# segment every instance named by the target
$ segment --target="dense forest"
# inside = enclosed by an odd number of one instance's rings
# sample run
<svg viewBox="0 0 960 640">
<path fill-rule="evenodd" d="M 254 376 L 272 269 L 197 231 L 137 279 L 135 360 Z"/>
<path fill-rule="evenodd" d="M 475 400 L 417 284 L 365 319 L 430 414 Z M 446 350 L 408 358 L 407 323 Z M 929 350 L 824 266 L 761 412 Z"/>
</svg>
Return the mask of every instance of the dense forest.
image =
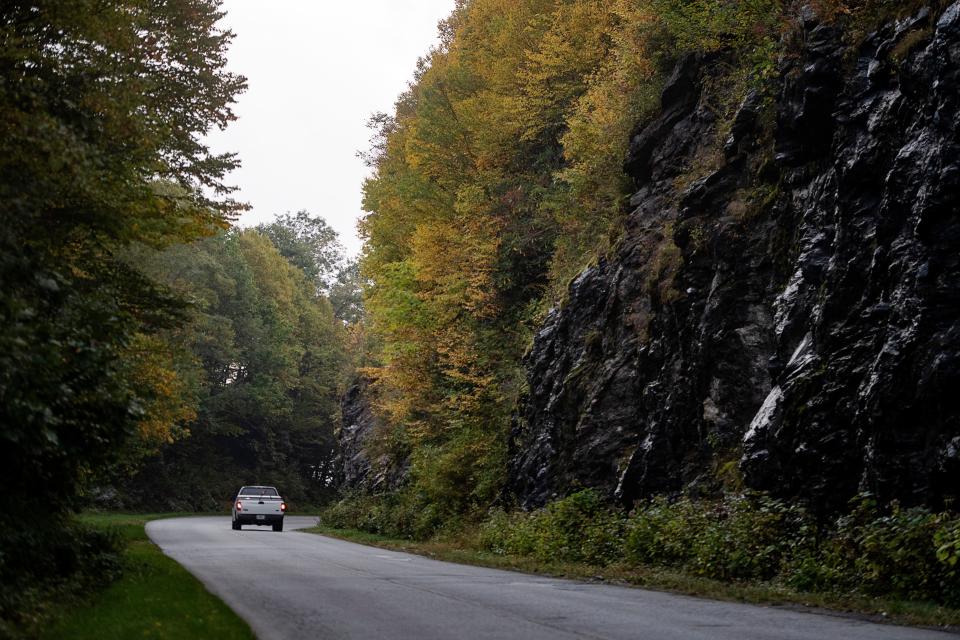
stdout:
<svg viewBox="0 0 960 640">
<path fill-rule="evenodd" d="M 116 572 L 113 538 L 78 525 L 71 514 L 88 506 L 191 511 L 222 509 L 241 482 L 258 481 L 279 483 L 295 503 L 318 503 L 329 494 L 334 468 L 338 384 L 348 361 L 347 346 L 360 309 L 358 272 L 323 219 L 304 212 L 283 214 L 257 229 L 230 228 L 245 205 L 235 201 L 223 177 L 240 162 L 234 155 L 211 153 L 203 135 L 234 120 L 232 107 L 246 80 L 224 68 L 232 34 L 216 26 L 223 15 L 216 0 L 108 3 L 92 1 L 5 4 L 0 12 L 0 324 L 0 457 L 5 485 L 0 504 L 6 522 L 0 535 L 0 636 L 6 637 L 42 618 L 44 607 Z"/>
<path fill-rule="evenodd" d="M 960 601 L 959 422 L 949 392 L 959 380 L 956 246 L 959 7 L 945 2 L 721 0 L 459 0 L 392 112 L 372 115 L 360 258 L 349 260 L 321 212 L 278 212 L 275 221 L 246 229 L 235 225 L 242 210 L 225 178 L 241 159 L 206 148 L 205 134 L 228 125 L 246 80 L 225 68 L 230 40 L 219 0 L 5 3 L 0 16 L 0 455 L 5 487 L 0 496 L 0 635 L 14 635 L 43 617 L 43 607 L 116 572 L 110 536 L 83 528 L 74 515 L 84 509 L 219 511 L 241 483 L 274 483 L 295 508 L 319 507 L 325 523 L 404 537 L 468 540 L 487 551 L 593 563 L 667 566 L 722 580 L 781 579 L 795 589 L 885 593 L 955 606 Z"/>
<path fill-rule="evenodd" d="M 442 26 L 443 44 L 421 64 L 409 91 L 399 98 L 395 114 L 375 117 L 376 136 L 368 158 L 376 173 L 365 185 L 365 207 L 370 213 L 360 225 L 368 240 L 360 269 L 371 282 L 367 292 L 368 328 L 375 343 L 375 365 L 365 370 L 372 379 L 377 413 L 386 421 L 381 444 L 411 459 L 409 495 L 439 519 L 490 505 L 506 480 L 509 419 L 526 384 L 520 360 L 550 307 L 564 299 L 569 279 L 616 244 L 631 184 L 623 167 L 631 132 L 657 112 L 661 88 L 675 60 L 687 52 L 725 52 L 727 63 L 717 82 L 714 109 L 727 116 L 750 88 L 762 88 L 771 75 L 784 17 L 779 2 L 577 2 L 479 0 L 462 4 Z"/>
<path fill-rule="evenodd" d="M 341 261 L 334 234 L 321 219 L 301 213 L 279 217 L 275 223 L 248 230 L 234 230 L 188 245 L 179 245 L 137 259 L 144 273 L 194 305 L 188 323 L 159 338 L 169 350 L 164 354 L 170 366 L 169 393 L 160 415 L 150 415 L 140 425 L 141 434 L 163 434 L 165 440 L 141 443 L 137 461 L 120 469 L 115 483 L 99 499 L 105 506 L 183 511 L 220 509 L 244 477 L 283 486 L 287 499 L 300 504 L 319 503 L 331 490 L 336 452 L 334 436 L 338 382 L 345 363 L 345 327 L 336 317 L 328 295 Z M 184 432 L 170 434 L 159 428 L 164 424 L 177 424 Z"/>
</svg>

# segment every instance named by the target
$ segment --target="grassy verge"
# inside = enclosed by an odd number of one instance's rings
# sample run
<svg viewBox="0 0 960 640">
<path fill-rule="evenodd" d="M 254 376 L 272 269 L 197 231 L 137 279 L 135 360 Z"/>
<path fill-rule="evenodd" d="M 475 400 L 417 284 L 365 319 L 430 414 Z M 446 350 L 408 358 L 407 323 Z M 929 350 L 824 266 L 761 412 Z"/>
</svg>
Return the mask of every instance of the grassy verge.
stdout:
<svg viewBox="0 0 960 640">
<path fill-rule="evenodd" d="M 45 640 L 69 639 L 74 640 L 123 640 L 131 638 L 170 639 L 199 639 L 208 638 L 253 639 L 254 635 L 245 622 L 216 597 L 209 593 L 202 584 L 177 563 L 163 554 L 146 536 L 144 525 L 150 520 L 172 515 L 87 514 L 80 518 L 86 523 L 98 527 L 116 529 L 127 543 L 122 559 L 123 573 L 120 579 L 82 604 L 65 612 L 41 637 Z"/>
<path fill-rule="evenodd" d="M 811 610 L 826 610 L 865 617 L 880 622 L 933 627 L 954 631 L 960 630 L 960 611 L 930 603 L 906 601 L 887 598 L 871 598 L 856 594 L 799 592 L 773 581 L 761 581 L 749 583 L 733 583 L 695 576 L 679 571 L 656 567 L 640 567 L 617 564 L 602 566 L 585 563 L 556 561 L 548 562 L 526 555 L 497 554 L 480 548 L 476 534 L 466 534 L 451 540 L 412 541 L 355 530 L 318 526 L 304 531 L 382 548 L 407 552 L 447 561 L 559 577 L 610 583 L 698 596 L 721 600 L 792 607 Z"/>
</svg>

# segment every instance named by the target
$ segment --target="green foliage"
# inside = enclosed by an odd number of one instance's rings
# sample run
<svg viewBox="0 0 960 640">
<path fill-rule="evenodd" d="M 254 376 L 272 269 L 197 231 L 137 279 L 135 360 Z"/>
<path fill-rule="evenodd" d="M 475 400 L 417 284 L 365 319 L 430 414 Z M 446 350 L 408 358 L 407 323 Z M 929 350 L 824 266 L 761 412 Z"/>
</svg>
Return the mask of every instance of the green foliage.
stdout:
<svg viewBox="0 0 960 640">
<path fill-rule="evenodd" d="M 320 515 L 320 521 L 325 526 L 361 530 L 369 533 L 422 540 L 436 534 L 442 524 L 434 505 L 428 505 L 413 492 L 408 490 L 371 495 L 359 493 L 346 496 L 338 502 L 324 509 Z"/>
<path fill-rule="evenodd" d="M 796 525 L 804 516 L 797 510 L 786 507 L 782 503 L 759 496 L 747 497 L 731 497 L 715 503 L 706 503 L 684 500 L 671 503 L 661 497 L 637 509 L 629 521 L 625 548 L 626 558 L 633 562 L 682 566 L 698 575 L 725 580 L 765 579 L 776 575 Z"/>
<path fill-rule="evenodd" d="M 338 271 L 329 291 L 329 300 L 333 308 L 334 315 L 343 322 L 351 325 L 355 325 L 362 321 L 364 313 L 362 288 L 364 280 L 361 275 L 359 261 L 354 258 L 344 263 Z"/>
<path fill-rule="evenodd" d="M 122 481 L 124 506 L 211 511 L 227 505 L 240 483 L 275 483 L 293 504 L 320 502 L 329 490 L 336 448 L 334 432 L 339 376 L 344 361 L 342 325 L 334 318 L 332 307 L 303 269 L 288 262 L 266 235 L 252 231 L 233 231 L 199 243 L 173 247 L 163 253 L 141 256 L 144 267 L 157 279 L 198 302 L 191 321 L 181 332 L 183 345 L 194 356 L 178 369 L 179 378 L 193 379 L 198 395 L 196 420 L 189 427 L 191 438 L 166 444 L 132 479 Z"/>
<path fill-rule="evenodd" d="M 550 504 L 542 510 L 529 514 L 518 513 L 508 514 L 501 510 L 495 510 L 481 526 L 480 535 L 481 545 L 496 553 L 505 554 L 532 555 L 543 561 L 563 561 L 584 562 L 603 566 L 620 558 L 625 522 L 623 516 L 610 509 L 594 491 L 584 490 Z"/>
<path fill-rule="evenodd" d="M 475 0 L 461 3 L 442 27 L 442 44 L 419 63 L 413 82 L 397 102 L 395 113 L 374 115 L 372 149 L 364 156 L 373 173 L 364 186 L 364 207 L 369 213 L 360 225 L 367 244 L 359 267 L 365 283 L 366 333 L 370 350 L 363 373 L 374 379 L 375 409 L 390 427 L 405 433 L 414 469 L 410 487 L 439 513 L 468 513 L 480 508 L 478 495 L 495 496 L 504 471 L 497 470 L 511 412 L 523 383 L 520 362 L 539 316 L 562 300 L 570 278 L 615 244 L 631 184 L 622 167 L 632 132 L 656 114 L 665 74 L 684 52 L 722 52 L 731 71 L 714 86 L 720 120 L 730 115 L 746 91 L 772 75 L 781 29 L 781 6 L 776 0 L 726 1 Z M 669 241 L 657 252 L 654 279 L 664 302 L 676 296 L 670 284 L 680 255 Z M 477 475 L 459 469 L 455 460 L 481 468 L 484 488 L 476 489 Z"/>
<path fill-rule="evenodd" d="M 154 517 L 148 516 L 84 516 L 83 521 L 90 522 L 110 536 L 122 536 L 125 548 L 121 557 L 122 575 L 105 589 L 90 593 L 77 602 L 61 602 L 53 622 L 44 626 L 36 636 L 49 640 L 67 639 L 124 640 L 137 637 L 177 640 L 184 638 L 198 639 L 215 638 L 250 639 L 254 637 L 247 624 L 218 598 L 207 591 L 203 584 L 147 539 L 144 523 Z"/>
<path fill-rule="evenodd" d="M 960 581 L 950 560 L 950 540 L 956 541 L 956 532 L 960 526 L 960 518 L 948 513 L 933 513 L 923 508 L 901 509 L 895 504 L 887 514 L 881 514 L 871 496 L 864 496 L 856 501 L 852 512 L 838 520 L 835 527 L 822 538 L 819 545 L 806 549 L 791 561 L 785 571 L 788 583 L 798 588 L 814 590 L 831 589 L 855 589 L 871 595 L 889 594 L 908 599 L 927 599 L 955 606 L 960 602 Z"/>
<path fill-rule="evenodd" d="M 495 497 L 500 488 L 501 474 L 505 464 L 505 451 L 499 438 L 493 439 L 485 431 L 459 429 L 443 444 L 420 446 L 413 454 L 410 474 L 412 483 L 425 501 L 433 506 L 443 518 L 451 518 L 459 514 L 471 514 L 483 510 Z"/>
<path fill-rule="evenodd" d="M 765 44 L 769 39 L 776 39 L 780 32 L 782 9 L 779 0 L 741 0 L 737 2 L 726 0 L 653 0 L 652 6 L 664 24 L 678 50 L 708 52 L 731 48 L 735 50 L 746 51 Z"/>
<path fill-rule="evenodd" d="M 960 522 L 953 522 L 946 524 L 937 530 L 934 537 L 935 544 L 937 548 L 937 559 L 949 568 L 950 576 L 956 576 L 956 568 L 960 559 Z"/>
<path fill-rule="evenodd" d="M 535 557 L 541 561 L 582 562 L 602 566 L 612 563 L 675 568 L 695 575 L 729 582 L 768 580 L 780 581 L 802 591 L 839 592 L 930 601 L 957 607 L 960 581 L 955 569 L 960 517 L 954 514 L 931 512 L 922 508 L 898 509 L 881 515 L 868 495 L 855 504 L 851 513 L 832 522 L 818 524 L 802 508 L 759 495 L 729 495 L 720 500 L 670 499 L 659 497 L 637 506 L 629 515 L 604 503 L 595 492 L 586 490 L 557 501 L 540 510 L 528 513 L 494 510 L 480 526 L 479 546 L 497 554 Z"/>
<path fill-rule="evenodd" d="M 483 433 L 462 431 L 441 445 L 424 446 L 413 451 L 409 483 L 398 491 L 370 494 L 358 492 L 347 495 L 321 513 L 321 520 L 325 526 L 356 529 L 376 534 L 424 540 L 437 535 L 456 532 L 471 522 L 479 521 L 484 511 L 499 489 L 505 454 L 504 450 L 490 451 L 490 439 Z M 408 447 L 408 443 L 382 442 L 378 453 L 397 454 L 399 449 Z M 394 439 L 396 431 L 391 429 L 385 436 Z"/>
<path fill-rule="evenodd" d="M 27 581 L 42 584 L 61 571 L 65 580 L 97 571 L 85 564 L 85 538 L 65 524 L 65 517 L 90 479 L 131 458 L 130 451 L 144 444 L 180 435 L 172 425 L 160 426 L 162 416 L 188 417 L 192 398 L 169 377 L 177 351 L 164 348 L 162 337 L 183 324 L 187 304 L 146 276 L 129 256 L 133 247 L 161 247 L 202 237 L 221 227 L 240 209 L 221 180 L 237 164 L 234 156 L 212 154 L 202 142 L 205 133 L 232 120 L 231 103 L 244 86 L 244 79 L 225 71 L 225 51 L 233 35 L 214 26 L 221 16 L 216 0 L 175 0 L 159 3 L 44 0 L 30 3 L 3 3 L 0 14 L 0 296 L 0 460 L 4 486 L 0 506 L 8 524 L 0 530 L 2 619 L 17 611 L 10 606 Z M 65 551 L 74 541 L 79 551 L 74 559 Z"/>
<path fill-rule="evenodd" d="M 35 636 L 57 610 L 56 604 L 76 601 L 85 593 L 103 587 L 120 574 L 121 568 L 119 553 L 122 548 L 121 538 L 114 532 L 88 527 L 69 517 L 54 513 L 42 519 L 38 516 L 25 520 L 14 517 L 6 520 L 4 542 L 0 550 L 0 575 L 4 576 L 3 587 L 0 591 L 0 637 L 15 639 Z"/>
<path fill-rule="evenodd" d="M 257 231 L 268 237 L 283 257 L 294 266 L 302 270 L 309 281 L 315 283 L 319 291 L 327 291 L 340 271 L 340 267 L 344 261 L 344 251 L 337 234 L 322 217 L 314 217 L 303 209 L 294 214 L 287 213 L 277 216 L 271 223 L 258 225 Z"/>
<path fill-rule="evenodd" d="M 643 518 L 630 518 L 607 505 L 595 491 L 585 490 L 549 504 L 543 509 L 528 514 L 517 512 L 509 514 L 497 509 L 481 527 L 481 544 L 497 553 L 531 555 L 541 560 L 580 561 L 601 565 L 623 560 L 640 564 L 663 563 L 682 563 L 689 557 L 696 532 L 705 529 L 704 515 L 699 506 L 685 501 L 675 507 L 663 499 L 643 509 Z"/>
</svg>

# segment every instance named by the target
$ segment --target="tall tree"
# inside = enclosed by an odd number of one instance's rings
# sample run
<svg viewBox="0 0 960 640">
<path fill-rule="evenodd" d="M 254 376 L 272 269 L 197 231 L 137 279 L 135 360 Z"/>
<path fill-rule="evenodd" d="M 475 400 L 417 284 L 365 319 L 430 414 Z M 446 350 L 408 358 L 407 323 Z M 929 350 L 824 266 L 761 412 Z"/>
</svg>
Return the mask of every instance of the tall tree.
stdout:
<svg viewBox="0 0 960 640">
<path fill-rule="evenodd" d="M 288 261 L 303 271 L 309 280 L 315 283 L 319 290 L 327 291 L 336 277 L 344 260 L 344 250 L 337 234 L 322 217 L 312 216 L 304 209 L 293 214 L 287 213 L 278 215 L 272 223 L 258 225 L 257 230 L 269 237 L 280 252 Z"/>
<path fill-rule="evenodd" d="M 237 164 L 234 156 L 213 154 L 201 141 L 205 133 L 232 120 L 231 102 L 244 87 L 244 79 L 225 70 L 225 56 L 232 34 L 215 26 L 220 18 L 219 0 L 169 0 L 165 2 L 82 0 L 41 0 L 0 4 L 0 380 L 0 467 L 4 484 L 0 505 L 8 524 L 0 533 L 0 549 L 19 548 L 18 554 L 0 553 L 0 569 L 6 587 L 16 590 L 15 576 L 61 571 L 46 544 L 64 529 L 49 523 L 66 513 L 86 478 L 116 460 L 137 433 L 164 378 L 151 336 L 182 323 L 185 304 L 143 275 L 126 256 L 131 245 L 161 246 L 198 237 L 225 225 L 240 206 L 231 200 L 222 177 Z M 143 354 L 142 367 L 131 366 L 123 359 L 132 353 Z M 0 597 L 0 610 L 12 600 Z"/>
<path fill-rule="evenodd" d="M 329 298 L 337 318 L 348 324 L 354 324 L 360 321 L 363 315 L 363 278 L 360 271 L 360 263 L 356 258 L 347 261 L 339 271 L 330 289 Z"/>
<path fill-rule="evenodd" d="M 425 514 L 485 506 L 496 494 L 510 412 L 523 388 L 519 362 L 539 319 L 563 297 L 571 278 L 610 247 L 620 223 L 629 184 L 621 167 L 632 130 L 658 106 L 663 72 L 677 55 L 689 49 L 770 52 L 780 11 L 777 0 L 730 2 L 726 0 L 464 0 L 441 27 L 442 43 L 420 62 L 408 90 L 398 100 L 393 115 L 377 114 L 371 121 L 376 133 L 365 159 L 374 171 L 363 187 L 366 216 L 360 225 L 367 242 L 360 269 L 367 281 L 365 302 L 372 355 L 365 373 L 374 379 L 375 405 L 393 434 L 408 440 L 412 453 L 409 495 Z"/>
</svg>

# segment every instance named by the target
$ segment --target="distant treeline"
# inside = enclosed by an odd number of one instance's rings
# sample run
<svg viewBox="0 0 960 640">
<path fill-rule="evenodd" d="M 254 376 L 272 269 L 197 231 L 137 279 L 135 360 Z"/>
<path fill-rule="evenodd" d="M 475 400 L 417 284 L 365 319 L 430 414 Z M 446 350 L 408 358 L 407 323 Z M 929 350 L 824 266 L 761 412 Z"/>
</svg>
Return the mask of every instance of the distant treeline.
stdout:
<svg viewBox="0 0 960 640">
<path fill-rule="evenodd" d="M 338 409 L 338 385 L 346 362 L 345 345 L 350 328 L 337 318 L 327 293 L 342 262 L 335 234 L 319 219 L 300 213 L 256 229 L 231 231 L 206 240 L 145 255 L 138 260 L 143 271 L 194 305 L 188 322 L 158 337 L 169 384 L 164 387 L 163 411 L 140 424 L 141 437 L 129 467 L 118 467 L 109 482 L 101 482 L 94 495 L 101 505 L 116 507 L 157 510 L 216 510 L 228 503 L 241 483 L 275 483 L 293 504 L 314 504 L 332 494 L 336 448 L 334 433 Z M 345 306 L 344 287 L 339 286 L 334 296 L 344 310 L 356 309 L 357 297 Z"/>
</svg>

